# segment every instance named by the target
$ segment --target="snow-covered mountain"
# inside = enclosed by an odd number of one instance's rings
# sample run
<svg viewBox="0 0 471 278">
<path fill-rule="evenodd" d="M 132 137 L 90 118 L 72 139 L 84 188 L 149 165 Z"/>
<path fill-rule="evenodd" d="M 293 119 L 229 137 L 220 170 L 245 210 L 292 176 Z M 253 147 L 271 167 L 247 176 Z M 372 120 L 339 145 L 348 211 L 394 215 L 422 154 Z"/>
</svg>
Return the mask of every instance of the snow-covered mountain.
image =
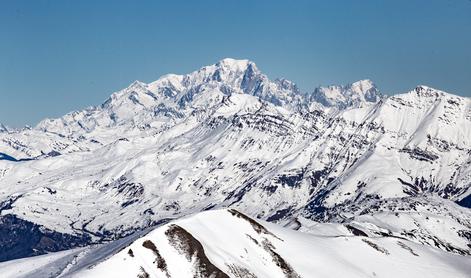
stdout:
<svg viewBox="0 0 471 278">
<path fill-rule="evenodd" d="M 336 107 L 340 109 L 344 109 L 352 107 L 356 108 L 379 102 L 383 97 L 383 96 L 371 80 L 360 80 L 362 81 L 355 82 L 346 86 L 340 86 L 336 85 L 316 88 L 313 93 L 309 96 L 310 100 L 316 102 L 320 103 L 327 107 Z"/>
<path fill-rule="evenodd" d="M 349 226 L 338 224 L 316 224 L 309 234 L 295 231 L 273 224 L 255 220 L 233 209 L 204 212 L 169 223 L 138 237 L 131 237 L 109 244 L 60 252 L 42 256 L 0 263 L 3 277 L 202 277 L 300 277 L 468 277 L 471 270 L 471 257 L 452 254 L 397 237 L 385 236 L 368 236 Z"/>
<path fill-rule="evenodd" d="M 318 222 L 338 223 L 371 236 L 398 237 L 469 257 L 471 249 L 471 100 L 423 86 L 403 94 L 385 98 L 369 79 L 348 85 L 319 88 L 311 93 L 301 92 L 292 82 L 282 79 L 272 81 L 248 60 L 225 59 L 217 63 L 186 75 L 167 75 L 149 84 L 136 81 L 127 88 L 115 93 L 101 105 L 70 113 L 59 119 L 46 119 L 33 128 L 19 130 L 5 129 L 0 130 L 0 229 L 0 245 L 7 247 L 0 254 L 0 261 L 113 240 L 188 214 L 212 209 L 230 207 L 257 218 L 307 232 Z M 22 240 L 26 235 L 31 239 L 27 243 Z"/>
</svg>

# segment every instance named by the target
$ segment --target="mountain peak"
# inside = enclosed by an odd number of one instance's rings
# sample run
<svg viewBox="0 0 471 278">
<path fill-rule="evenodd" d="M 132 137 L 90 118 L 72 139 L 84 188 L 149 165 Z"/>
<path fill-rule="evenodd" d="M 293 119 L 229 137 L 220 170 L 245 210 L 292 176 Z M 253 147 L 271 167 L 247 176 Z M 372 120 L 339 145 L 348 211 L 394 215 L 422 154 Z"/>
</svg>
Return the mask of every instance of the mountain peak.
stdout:
<svg viewBox="0 0 471 278">
<path fill-rule="evenodd" d="M 363 79 L 365 80 L 360 80 L 352 83 L 352 84 L 348 85 L 352 88 L 352 91 L 356 92 L 360 94 L 361 94 L 370 90 L 377 90 L 376 86 L 373 81 L 372 81 L 369 79 Z"/>
<path fill-rule="evenodd" d="M 437 97 L 444 94 L 444 92 L 442 92 L 439 90 L 429 87 L 425 85 L 419 85 L 412 91 L 415 92 L 418 96 L 425 97 Z"/>
<path fill-rule="evenodd" d="M 315 89 L 311 97 L 311 99 L 320 103 L 327 107 L 336 107 L 340 109 L 345 109 L 351 107 L 359 107 L 369 103 L 377 103 L 382 97 L 382 95 L 372 81 L 368 79 L 364 79 L 344 86 L 333 85 L 325 87 L 320 87 Z"/>
<path fill-rule="evenodd" d="M 215 64 L 215 66 L 219 67 L 223 67 L 235 69 L 239 69 L 244 70 L 250 66 L 255 67 L 256 67 L 255 63 L 247 59 L 238 59 L 228 58 L 224 58 Z"/>
<path fill-rule="evenodd" d="M 143 82 L 136 80 L 130 84 L 126 89 L 128 90 L 132 90 L 132 91 L 136 90 L 140 91 L 143 90 L 147 90 L 147 84 Z"/>
<path fill-rule="evenodd" d="M 218 77 L 218 81 L 222 81 L 224 76 L 229 77 L 240 77 L 248 75 L 253 76 L 260 75 L 261 73 L 254 62 L 246 59 L 239 60 L 230 58 L 226 58 L 209 67 L 214 71 L 213 77 L 214 76 Z"/>
</svg>

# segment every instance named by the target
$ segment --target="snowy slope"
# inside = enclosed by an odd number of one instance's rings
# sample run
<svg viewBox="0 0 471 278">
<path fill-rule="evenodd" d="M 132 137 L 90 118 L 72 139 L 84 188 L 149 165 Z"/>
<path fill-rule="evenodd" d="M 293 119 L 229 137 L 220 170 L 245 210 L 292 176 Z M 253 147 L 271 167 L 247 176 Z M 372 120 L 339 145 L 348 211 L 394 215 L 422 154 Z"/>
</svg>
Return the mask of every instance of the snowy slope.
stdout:
<svg viewBox="0 0 471 278">
<path fill-rule="evenodd" d="M 0 130 L 0 228 L 7 235 L 14 227 L 32 238 L 31 242 L 19 244 L 20 237 L 0 238 L 0 242 L 16 252 L 0 254 L 0 260 L 4 260 L 55 251 L 120 238 L 170 219 L 213 208 L 234 207 L 267 221 L 287 223 L 301 219 L 320 222 L 352 223 L 368 233 L 386 233 L 402 237 L 443 250 L 464 255 L 471 254 L 471 214 L 469 209 L 455 203 L 465 204 L 471 193 L 471 103 L 468 99 L 423 86 L 401 95 L 384 98 L 369 80 L 364 80 L 345 86 L 333 86 L 317 90 L 313 93 L 301 93 L 292 82 L 281 79 L 271 81 L 249 60 L 225 59 L 217 63 L 186 75 L 167 75 L 151 83 L 134 82 L 127 88 L 115 93 L 102 105 L 70 113 L 59 119 L 46 119 L 33 128 Z M 321 102 L 320 95 L 329 100 Z"/>
<path fill-rule="evenodd" d="M 137 239 L 120 246 L 95 247 L 62 252 L 33 258 L 7 262 L 0 265 L 7 277 L 37 277 L 39 270 L 46 278 L 48 271 L 54 276 L 65 277 L 216 277 L 418 277 L 467 277 L 471 271 L 471 258 L 451 254 L 395 237 L 370 237 L 353 234 L 347 227 L 340 225 L 331 228 L 326 224 L 317 225 L 317 231 L 332 234 L 330 230 L 335 229 L 336 234 L 332 236 L 307 234 L 264 222 L 258 222 L 235 210 L 215 210 L 201 213 L 166 224 Z"/>
</svg>

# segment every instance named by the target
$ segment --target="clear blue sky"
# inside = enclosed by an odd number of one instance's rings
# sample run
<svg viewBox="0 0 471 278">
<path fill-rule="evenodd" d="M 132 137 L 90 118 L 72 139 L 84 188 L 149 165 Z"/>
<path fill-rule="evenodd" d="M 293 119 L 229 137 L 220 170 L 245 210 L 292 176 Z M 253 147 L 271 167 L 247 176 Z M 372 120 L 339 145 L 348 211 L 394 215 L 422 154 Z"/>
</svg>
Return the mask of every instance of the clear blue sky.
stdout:
<svg viewBox="0 0 471 278">
<path fill-rule="evenodd" d="M 318 85 L 343 84 L 366 78 L 372 79 L 384 93 L 391 94 L 406 91 L 421 83 L 461 95 L 471 96 L 471 0 L 409 0 L 381 1 L 377 0 L 325 1 L 56 1 L 0 1 L 0 122 L 17 127 L 27 124 L 33 125 L 45 117 L 57 117 L 70 111 L 102 103 L 112 92 L 125 87 L 134 80 L 150 82 L 167 73 L 187 73 L 226 57 L 251 59 L 271 78 L 282 77 L 295 81 L 303 90 L 311 90 Z"/>
</svg>

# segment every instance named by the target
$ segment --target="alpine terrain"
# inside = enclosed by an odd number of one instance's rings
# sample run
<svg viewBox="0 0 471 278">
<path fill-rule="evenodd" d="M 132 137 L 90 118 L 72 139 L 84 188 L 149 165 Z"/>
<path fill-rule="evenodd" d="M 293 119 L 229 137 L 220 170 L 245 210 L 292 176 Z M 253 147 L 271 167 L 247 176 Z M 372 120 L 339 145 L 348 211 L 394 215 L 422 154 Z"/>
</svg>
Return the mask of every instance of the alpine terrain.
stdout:
<svg viewBox="0 0 471 278">
<path fill-rule="evenodd" d="M 1 277 L 373 277 L 469 277 L 471 270 L 471 100 L 422 85 L 408 92 L 388 97 L 380 93 L 372 81 L 364 80 L 341 86 L 320 87 L 311 92 L 301 92 L 294 83 L 285 79 L 270 80 L 252 61 L 226 59 L 185 75 L 168 74 L 149 84 L 136 81 L 126 88 L 113 94 L 101 105 L 70 113 L 58 119 L 45 119 L 36 126 L 14 129 L 0 124 L 0 262 Z"/>
</svg>

